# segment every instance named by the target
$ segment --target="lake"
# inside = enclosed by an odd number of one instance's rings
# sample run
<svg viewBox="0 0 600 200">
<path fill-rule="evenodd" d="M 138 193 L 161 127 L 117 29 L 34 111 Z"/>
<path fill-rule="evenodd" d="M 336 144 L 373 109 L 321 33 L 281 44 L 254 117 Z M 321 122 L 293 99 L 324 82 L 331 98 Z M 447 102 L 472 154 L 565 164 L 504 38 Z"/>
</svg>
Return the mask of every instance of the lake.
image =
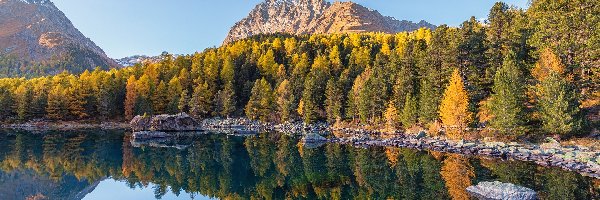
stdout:
<svg viewBox="0 0 600 200">
<path fill-rule="evenodd" d="M 328 144 L 307 146 L 299 145 L 298 138 L 276 133 L 266 133 L 247 137 L 212 134 L 158 141 L 132 141 L 131 134 L 123 131 L 82 131 L 37 133 L 8 131 L 0 132 L 0 199 L 108 199 L 112 200 L 129 199 L 429 199 L 469 199 L 465 187 L 483 181 L 497 180 L 516 184 L 534 189 L 542 199 L 600 199 L 600 181 L 556 168 L 546 168 L 528 162 L 506 161 L 400 148 L 384 147 L 361 148 L 339 144 Z"/>
</svg>

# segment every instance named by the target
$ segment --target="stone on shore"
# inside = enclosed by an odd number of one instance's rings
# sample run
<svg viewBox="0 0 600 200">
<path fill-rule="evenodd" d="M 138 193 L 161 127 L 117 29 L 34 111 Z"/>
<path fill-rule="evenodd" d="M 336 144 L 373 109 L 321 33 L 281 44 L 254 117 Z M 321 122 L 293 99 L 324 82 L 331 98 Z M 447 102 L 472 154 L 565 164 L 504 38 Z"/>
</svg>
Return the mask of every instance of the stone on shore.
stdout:
<svg viewBox="0 0 600 200">
<path fill-rule="evenodd" d="M 470 193 L 475 197 L 481 200 L 533 200 L 537 199 L 537 193 L 533 190 L 525 187 L 519 186 L 509 183 L 504 183 L 497 181 L 492 182 L 481 182 L 475 186 L 469 186 L 466 190 Z"/>
<path fill-rule="evenodd" d="M 134 132 L 147 131 L 177 132 L 192 131 L 199 131 L 199 123 L 197 122 L 191 117 L 185 113 L 181 113 L 176 115 L 167 115 L 145 116 L 139 116 L 134 117 L 130 123 L 131 128 Z"/>
</svg>

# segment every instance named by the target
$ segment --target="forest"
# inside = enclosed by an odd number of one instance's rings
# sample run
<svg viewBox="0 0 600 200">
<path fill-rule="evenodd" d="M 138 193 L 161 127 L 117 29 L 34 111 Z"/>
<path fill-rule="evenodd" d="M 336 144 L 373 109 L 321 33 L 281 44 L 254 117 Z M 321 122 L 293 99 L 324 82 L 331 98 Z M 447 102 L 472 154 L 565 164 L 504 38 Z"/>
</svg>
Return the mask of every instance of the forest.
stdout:
<svg viewBox="0 0 600 200">
<path fill-rule="evenodd" d="M 141 64 L 121 69 L 85 71 L 80 74 L 65 72 L 56 75 L 33 78 L 0 78 L 0 120 L 8 123 L 36 119 L 61 120 L 128 120 L 136 115 L 186 112 L 199 119 L 214 117 L 246 117 L 256 120 L 275 122 L 302 120 L 307 123 L 325 121 L 335 124 L 385 125 L 394 129 L 406 129 L 416 126 L 428 127 L 432 130 L 444 130 L 448 137 L 463 138 L 467 130 L 484 130 L 498 137 L 513 138 L 554 134 L 570 137 L 589 133 L 593 127 L 598 127 L 598 110 L 600 106 L 600 22 L 600 5 L 591 0 L 577 1 L 534 0 L 526 11 L 500 2 L 492 6 L 487 21 L 481 22 L 472 17 L 457 27 L 442 25 L 433 30 L 425 29 L 394 34 L 376 33 L 321 34 L 296 36 L 281 34 L 257 36 L 190 55 L 175 57 L 164 53 L 162 62 Z"/>
</svg>

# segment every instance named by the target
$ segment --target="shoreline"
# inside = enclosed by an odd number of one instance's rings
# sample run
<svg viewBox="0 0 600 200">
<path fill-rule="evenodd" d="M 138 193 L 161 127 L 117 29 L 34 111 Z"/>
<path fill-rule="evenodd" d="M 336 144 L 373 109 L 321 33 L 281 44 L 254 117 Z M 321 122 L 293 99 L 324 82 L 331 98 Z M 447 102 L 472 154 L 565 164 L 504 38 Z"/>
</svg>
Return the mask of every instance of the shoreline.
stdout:
<svg viewBox="0 0 600 200">
<path fill-rule="evenodd" d="M 467 140 L 450 140 L 443 137 L 430 137 L 424 134 L 395 134 L 390 137 L 382 138 L 384 132 L 355 128 L 334 127 L 326 123 L 306 124 L 301 122 L 277 124 L 273 123 L 263 123 L 242 118 L 216 119 L 202 119 L 200 126 L 203 132 L 214 132 L 230 134 L 254 134 L 262 132 L 279 132 L 283 134 L 301 136 L 307 133 L 317 133 L 323 135 L 333 135 L 322 142 L 346 144 L 361 147 L 396 147 L 420 150 L 430 150 L 438 152 L 453 153 L 470 156 L 479 156 L 505 160 L 514 160 L 528 162 L 533 162 L 544 167 L 558 167 L 565 170 L 577 172 L 584 176 L 600 179 L 600 151 L 583 146 L 575 145 L 563 145 L 553 140 L 537 144 L 528 144 L 513 142 L 508 143 L 495 141 Z M 31 131 L 35 132 L 56 131 L 70 131 L 96 129 L 105 130 L 131 130 L 129 123 L 119 122 L 106 122 L 96 123 L 84 121 L 78 122 L 31 122 L 16 124 L 1 124 L 0 129 Z M 165 133 L 167 136 L 174 133 Z M 149 137 L 144 139 L 153 139 Z"/>
<path fill-rule="evenodd" d="M 54 122 L 46 121 L 29 121 L 31 122 L 19 123 L 10 123 L 0 124 L 0 129 L 11 130 L 18 130 L 38 132 L 57 131 L 67 131 L 88 130 L 92 129 L 109 130 L 130 130 L 130 126 L 129 123 L 121 122 L 116 122 L 112 121 L 104 122 L 78 121 L 58 121 Z"/>
</svg>

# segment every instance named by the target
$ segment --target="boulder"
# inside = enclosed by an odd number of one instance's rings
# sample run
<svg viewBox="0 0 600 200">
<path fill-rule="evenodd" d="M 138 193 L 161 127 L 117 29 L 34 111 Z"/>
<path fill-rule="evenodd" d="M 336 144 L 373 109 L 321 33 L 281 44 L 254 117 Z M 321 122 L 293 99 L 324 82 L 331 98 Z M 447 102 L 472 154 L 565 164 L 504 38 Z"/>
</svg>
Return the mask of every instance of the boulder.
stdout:
<svg viewBox="0 0 600 200">
<path fill-rule="evenodd" d="M 537 193 L 533 190 L 525 187 L 519 186 L 509 183 L 504 183 L 497 181 L 492 182 L 481 182 L 475 186 L 469 186 L 466 190 L 472 195 L 478 199 L 483 200 L 533 200 L 537 199 Z"/>
<path fill-rule="evenodd" d="M 145 116 L 138 116 L 134 117 L 130 123 L 131 128 L 134 132 L 147 131 L 177 132 L 192 131 L 199 131 L 199 123 L 191 117 L 185 113 L 181 113 L 176 115 L 167 115 Z"/>
<path fill-rule="evenodd" d="M 326 138 L 316 133 L 306 133 L 302 139 L 302 142 L 307 143 L 313 143 L 322 142 L 326 142 L 327 140 Z"/>
</svg>

